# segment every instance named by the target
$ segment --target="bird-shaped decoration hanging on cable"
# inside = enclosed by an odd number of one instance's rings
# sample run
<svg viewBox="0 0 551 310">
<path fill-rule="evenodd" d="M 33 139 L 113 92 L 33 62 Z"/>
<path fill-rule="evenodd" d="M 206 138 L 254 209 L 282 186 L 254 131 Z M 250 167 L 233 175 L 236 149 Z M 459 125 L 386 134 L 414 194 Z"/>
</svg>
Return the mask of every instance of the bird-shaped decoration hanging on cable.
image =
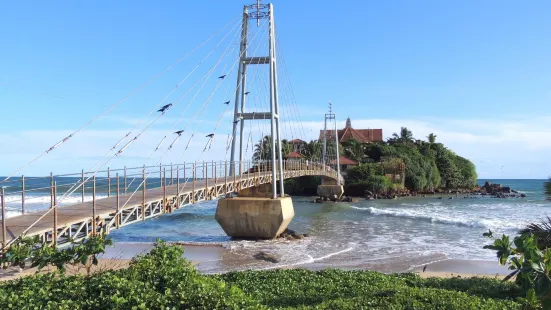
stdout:
<svg viewBox="0 0 551 310">
<path fill-rule="evenodd" d="M 212 133 L 205 136 L 209 138 L 209 139 L 203 151 L 207 150 L 208 147 L 209 151 L 212 144 L 213 139 L 215 134 L 213 133 Z"/>
<path fill-rule="evenodd" d="M 228 101 L 224 102 L 225 105 L 229 105 L 230 103 L 230 101 Z"/>
<path fill-rule="evenodd" d="M 173 141 L 168 148 L 168 150 L 171 150 L 173 146 L 179 139 L 184 131 L 185 130 L 180 130 L 173 133 L 178 135 L 176 137 Z"/>
<path fill-rule="evenodd" d="M 172 103 L 170 103 L 168 104 L 163 106 L 158 110 L 157 111 L 157 112 L 161 112 L 163 115 L 172 105 Z"/>
<path fill-rule="evenodd" d="M 227 75 L 223 75 L 218 77 L 220 79 L 224 79 L 226 76 Z"/>
</svg>

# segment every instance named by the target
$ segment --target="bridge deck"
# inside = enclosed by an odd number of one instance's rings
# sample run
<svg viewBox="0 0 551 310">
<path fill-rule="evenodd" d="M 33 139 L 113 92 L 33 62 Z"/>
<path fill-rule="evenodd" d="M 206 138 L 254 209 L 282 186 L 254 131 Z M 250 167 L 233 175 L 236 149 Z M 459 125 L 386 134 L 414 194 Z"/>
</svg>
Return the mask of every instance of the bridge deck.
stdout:
<svg viewBox="0 0 551 310">
<path fill-rule="evenodd" d="M 66 226 L 72 223 L 79 222 L 89 219 L 93 216 L 93 204 L 91 200 L 87 202 L 80 203 L 59 207 L 57 211 L 57 226 Z M 49 210 L 45 210 L 14 217 L 7 218 L 7 242 L 20 235 L 38 219 Z M 96 217 L 105 218 L 117 211 L 117 196 L 105 197 L 107 198 L 96 199 Z M 49 212 L 25 234 L 28 235 L 36 235 L 44 232 L 51 231 L 54 226 L 54 212 Z M 122 194 L 119 196 L 121 208 L 125 204 L 124 208 L 131 208 L 142 205 L 142 191 L 137 191 L 132 197 L 132 193 Z M 164 188 L 160 187 L 159 188 L 147 189 L 145 197 L 146 204 L 156 202 L 164 198 Z M 178 191 L 177 185 L 170 185 L 166 187 L 166 199 L 172 199 L 177 195 Z M 180 184 L 180 190 L 181 194 L 193 191 L 193 181 L 186 184 Z M 204 180 L 195 182 L 195 188 L 205 187 L 206 182 Z M 214 184 L 215 179 L 209 179 L 209 183 Z M 3 240 L 3 233 L 0 231 L 0 240 Z"/>
<path fill-rule="evenodd" d="M 145 190 L 145 207 L 143 203 L 142 191 L 137 191 L 132 197 L 132 193 L 123 194 L 119 195 L 120 207 L 117 214 L 117 197 L 113 196 L 95 200 L 96 218 L 96 232 L 109 232 L 114 229 L 166 213 L 187 205 L 206 200 L 210 200 L 242 189 L 267 183 L 271 183 L 271 172 L 256 172 L 235 177 L 209 178 L 181 184 L 178 191 L 178 185 L 172 185 Z M 48 210 L 30 213 L 6 219 L 6 244 L 24 233 L 28 236 L 38 235 L 46 242 L 55 242 L 59 245 L 67 244 L 70 237 L 77 240 L 88 237 L 94 231 L 93 218 L 93 205 L 91 201 L 58 207 L 56 211 Z M 290 170 L 284 172 L 284 179 L 310 175 L 325 176 L 331 178 L 336 178 L 335 170 L 316 169 L 312 170 Z M 3 233 L 0 229 L 0 244 L 4 238 Z"/>
</svg>

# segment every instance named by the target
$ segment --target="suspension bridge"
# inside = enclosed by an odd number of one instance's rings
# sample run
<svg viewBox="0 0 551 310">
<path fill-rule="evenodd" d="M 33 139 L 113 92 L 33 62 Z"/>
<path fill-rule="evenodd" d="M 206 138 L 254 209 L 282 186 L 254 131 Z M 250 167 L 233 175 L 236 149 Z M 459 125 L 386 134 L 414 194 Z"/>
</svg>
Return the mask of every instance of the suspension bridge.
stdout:
<svg viewBox="0 0 551 310">
<path fill-rule="evenodd" d="M 278 65 L 282 59 L 280 45 L 276 35 L 273 4 L 244 5 L 243 12 L 164 70 L 103 111 L 1 180 L 2 229 L 0 235 L 3 250 L 22 236 L 37 236 L 54 246 L 62 246 L 98 233 L 105 233 L 203 201 L 219 199 L 215 218 L 230 237 L 274 238 L 287 227 L 294 215 L 291 197 L 285 195 L 283 179 L 319 176 L 323 182 L 318 189 L 319 196 L 338 199 L 343 193 L 340 168 L 335 113 L 326 114 L 323 141 L 312 142 L 320 149 L 306 150 L 297 158 L 284 160 L 289 151 L 282 136 L 307 139 L 308 135 L 304 128 L 284 60 L 282 70 Z M 120 137 L 113 137 L 112 146 L 108 147 L 93 166 L 76 173 L 26 177 L 23 172 L 78 138 L 81 132 L 131 99 L 169 71 L 208 46 L 212 48 L 193 58 L 197 62 L 182 73 L 183 78 L 131 129 Z M 112 169 L 109 164 L 115 162 L 124 163 L 129 150 L 137 147 L 165 115 L 176 115 L 179 109 L 179 117 L 166 121 L 172 124 L 152 138 L 155 146 L 146 154 L 145 162 L 139 167 Z M 188 163 L 162 165 L 163 160 L 176 155 Z M 227 124 L 227 134 L 220 133 L 223 124 Z M 43 204 L 32 203 L 33 199 L 42 199 Z M 237 81 L 233 88 L 230 83 L 231 79 Z M 284 77 L 279 85 L 279 75 Z"/>
</svg>

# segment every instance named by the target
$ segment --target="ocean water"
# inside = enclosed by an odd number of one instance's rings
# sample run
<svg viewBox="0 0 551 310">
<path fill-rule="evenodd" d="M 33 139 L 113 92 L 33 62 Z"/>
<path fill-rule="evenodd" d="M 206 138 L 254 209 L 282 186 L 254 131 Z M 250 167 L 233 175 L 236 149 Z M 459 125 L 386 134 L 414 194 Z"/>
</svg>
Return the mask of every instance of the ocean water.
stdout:
<svg viewBox="0 0 551 310">
<path fill-rule="evenodd" d="M 234 241 L 227 237 L 214 219 L 217 201 L 209 201 L 185 207 L 171 214 L 128 226 L 110 234 L 117 243 L 150 243 L 159 238 L 168 241 L 203 244 L 220 244 L 229 249 L 222 259 L 201 263 L 197 268 L 206 273 L 222 272 L 231 270 L 260 269 L 294 266 L 357 268 L 367 268 L 387 272 L 407 271 L 417 266 L 449 258 L 480 260 L 495 260 L 494 252 L 481 248 L 491 241 L 481 235 L 490 229 L 498 236 L 503 233 L 512 235 L 529 223 L 539 221 L 551 213 L 551 201 L 546 200 L 544 192 L 544 180 L 489 180 L 512 188 L 526 194 L 528 198 L 515 198 L 501 199 L 485 197 L 465 198 L 470 195 L 461 195 L 452 199 L 431 197 L 423 198 L 413 197 L 394 200 L 364 200 L 354 203 L 332 203 L 314 204 L 311 197 L 293 197 L 295 216 L 289 227 L 299 233 L 308 233 L 310 237 L 302 240 Z M 251 257 L 260 250 L 280 256 L 281 262 L 276 264 L 256 260 Z M 41 196 L 46 201 L 45 208 L 49 202 L 49 196 Z M 80 199 L 79 195 L 70 199 Z"/>
<path fill-rule="evenodd" d="M 545 199 L 543 180 L 489 180 L 512 188 L 526 194 L 527 198 L 517 198 L 501 199 L 485 197 L 469 198 L 467 194 L 453 199 L 421 198 L 413 197 L 394 200 L 362 200 L 356 203 L 335 203 L 313 204 L 310 197 L 293 197 L 295 216 L 289 227 L 300 233 L 308 233 L 310 237 L 302 240 L 240 241 L 232 241 L 227 237 L 214 219 L 216 201 L 205 202 L 181 209 L 174 213 L 116 231 L 111 235 L 116 242 L 152 242 L 159 238 L 169 241 L 177 241 L 204 244 L 221 244 L 230 250 L 222 260 L 199 264 L 199 269 L 205 272 L 220 272 L 234 270 L 275 268 L 290 266 L 301 266 L 355 268 L 367 268 L 387 272 L 407 271 L 419 265 L 450 258 L 478 260 L 495 260 L 495 252 L 481 248 L 490 241 L 481 235 L 490 229 L 496 234 L 514 234 L 528 223 L 538 221 L 551 214 L 551 202 Z M 251 257 L 259 251 L 278 255 L 282 262 L 275 264 L 256 260 Z"/>
</svg>

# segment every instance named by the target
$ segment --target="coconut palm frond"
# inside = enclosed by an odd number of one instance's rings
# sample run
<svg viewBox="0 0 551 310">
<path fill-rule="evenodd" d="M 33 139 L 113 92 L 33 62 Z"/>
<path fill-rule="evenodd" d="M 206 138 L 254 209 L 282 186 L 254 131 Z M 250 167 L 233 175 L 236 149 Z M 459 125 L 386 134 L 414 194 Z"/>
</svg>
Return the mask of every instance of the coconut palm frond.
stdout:
<svg viewBox="0 0 551 310">
<path fill-rule="evenodd" d="M 539 223 L 532 223 L 528 224 L 525 228 L 519 231 L 519 234 L 523 235 L 526 234 L 533 234 L 536 238 L 539 248 L 542 249 L 551 248 L 551 219 L 548 215 L 545 220 L 543 220 Z"/>
</svg>

